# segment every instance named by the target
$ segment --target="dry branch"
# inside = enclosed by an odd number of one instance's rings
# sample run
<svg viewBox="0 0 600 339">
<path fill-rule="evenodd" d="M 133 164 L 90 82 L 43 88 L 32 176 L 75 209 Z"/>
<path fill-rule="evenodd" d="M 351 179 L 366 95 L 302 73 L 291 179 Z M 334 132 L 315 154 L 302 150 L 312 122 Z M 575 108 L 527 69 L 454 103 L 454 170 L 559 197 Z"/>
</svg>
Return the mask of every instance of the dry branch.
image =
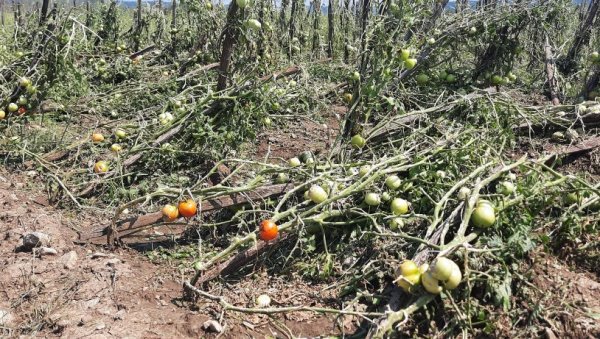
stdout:
<svg viewBox="0 0 600 339">
<path fill-rule="evenodd" d="M 255 190 L 236 194 L 229 196 L 225 196 L 210 200 L 200 202 L 199 210 L 203 213 L 243 204 L 249 203 L 255 200 L 261 200 L 273 196 L 284 194 L 294 188 L 293 184 L 277 184 L 256 188 Z M 120 221 L 116 225 L 116 229 L 119 237 L 123 238 L 141 231 L 151 225 L 162 222 L 162 212 L 153 212 L 150 213 Z M 107 235 L 109 234 L 111 227 L 110 225 L 92 231 L 86 234 L 81 234 L 77 242 L 80 243 L 105 243 Z"/>
</svg>

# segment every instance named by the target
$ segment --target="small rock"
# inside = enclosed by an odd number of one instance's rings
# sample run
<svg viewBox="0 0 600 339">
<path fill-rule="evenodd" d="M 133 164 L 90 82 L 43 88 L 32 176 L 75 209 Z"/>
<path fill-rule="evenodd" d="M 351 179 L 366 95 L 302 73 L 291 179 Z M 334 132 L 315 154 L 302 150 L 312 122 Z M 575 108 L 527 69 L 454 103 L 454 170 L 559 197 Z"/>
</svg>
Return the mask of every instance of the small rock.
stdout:
<svg viewBox="0 0 600 339">
<path fill-rule="evenodd" d="M 127 312 L 123 309 L 121 310 L 120 310 L 115 314 L 113 318 L 115 319 L 113 320 L 123 320 L 126 313 Z"/>
<path fill-rule="evenodd" d="M 8 311 L 1 309 L 0 310 L 0 325 L 7 326 L 11 325 L 12 321 L 13 321 L 13 317 Z"/>
<path fill-rule="evenodd" d="M 40 256 L 49 255 L 57 255 L 58 253 L 59 252 L 55 249 L 50 247 L 39 247 L 41 248 L 35 249 L 36 254 Z"/>
<path fill-rule="evenodd" d="M 108 257 L 109 255 L 104 253 L 98 252 L 96 252 L 91 255 L 91 259 L 101 258 Z"/>
<path fill-rule="evenodd" d="M 46 246 L 50 243 L 50 238 L 47 234 L 40 232 L 33 232 L 27 234 L 23 236 L 22 241 L 22 249 L 28 251 L 29 251 L 36 247 Z"/>
<path fill-rule="evenodd" d="M 33 170 L 29 171 L 28 172 L 27 170 L 26 175 L 30 177 L 34 177 L 37 176 L 37 171 Z"/>
<path fill-rule="evenodd" d="M 205 331 L 217 333 L 221 333 L 223 330 L 222 326 L 215 320 L 209 320 L 205 322 L 204 322 L 202 327 Z"/>
<path fill-rule="evenodd" d="M 101 322 L 97 324 L 96 329 L 97 330 L 101 330 L 105 328 L 107 326 L 102 322 Z"/>
<path fill-rule="evenodd" d="M 297 137 L 295 133 L 291 133 L 290 138 L 292 139 L 296 139 Z"/>
<path fill-rule="evenodd" d="M 114 266 L 122 262 L 121 261 L 119 258 L 112 258 L 114 259 L 110 259 L 106 260 L 106 265 L 110 266 Z"/>
<path fill-rule="evenodd" d="M 60 260 L 63 265 L 64 268 L 67 269 L 71 270 L 75 268 L 77 263 L 78 257 L 77 253 L 74 251 L 70 251 L 62 256 Z"/>
</svg>

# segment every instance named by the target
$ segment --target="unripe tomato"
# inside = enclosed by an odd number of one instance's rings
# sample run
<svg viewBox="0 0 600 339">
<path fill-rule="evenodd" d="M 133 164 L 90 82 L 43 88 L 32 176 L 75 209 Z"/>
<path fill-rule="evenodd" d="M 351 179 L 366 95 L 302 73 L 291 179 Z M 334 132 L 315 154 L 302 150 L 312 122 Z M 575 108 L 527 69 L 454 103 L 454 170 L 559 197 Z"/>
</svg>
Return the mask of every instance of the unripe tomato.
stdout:
<svg viewBox="0 0 600 339">
<path fill-rule="evenodd" d="M 26 97 L 22 96 L 20 96 L 17 102 L 19 105 L 24 106 L 22 105 L 27 105 L 28 101 Z"/>
<path fill-rule="evenodd" d="M 256 300 L 256 305 L 260 308 L 265 308 L 269 306 L 271 302 L 271 298 L 267 295 L 265 294 L 261 294 L 263 295 L 259 295 Z"/>
<path fill-rule="evenodd" d="M 400 229 L 404 227 L 404 223 L 403 219 L 399 218 L 395 218 L 391 220 L 390 225 L 390 229 L 392 230 L 396 230 Z"/>
<path fill-rule="evenodd" d="M 108 171 L 109 167 L 107 162 L 105 161 L 99 161 L 95 163 L 94 168 L 94 172 L 97 173 L 105 173 Z"/>
<path fill-rule="evenodd" d="M 409 211 L 409 205 L 408 201 L 405 200 L 400 198 L 397 198 L 393 199 L 390 205 L 390 207 L 394 215 L 403 215 L 408 213 Z"/>
<path fill-rule="evenodd" d="M 443 288 L 439 286 L 439 281 L 432 276 L 430 272 L 425 272 L 425 273 L 421 275 L 421 283 L 427 292 L 431 293 L 432 294 L 440 294 Z"/>
<path fill-rule="evenodd" d="M 343 100 L 347 103 L 351 103 L 353 97 L 351 93 L 344 93 L 343 96 Z"/>
<path fill-rule="evenodd" d="M 509 181 L 504 181 L 500 183 L 497 188 L 498 193 L 499 193 L 503 195 L 508 196 L 515 192 L 515 187 L 513 183 Z"/>
<path fill-rule="evenodd" d="M 18 109 L 19 108 L 17 104 L 15 103 L 10 103 L 8 106 L 9 113 L 10 112 L 16 112 Z"/>
<path fill-rule="evenodd" d="M 459 265 L 454 264 L 451 275 L 449 277 L 443 284 L 445 289 L 452 290 L 459 286 L 460 283 L 462 279 L 462 274 L 458 266 Z"/>
<path fill-rule="evenodd" d="M 31 85 L 31 80 L 26 77 L 21 77 L 19 80 L 19 85 L 22 87 L 27 87 Z"/>
<path fill-rule="evenodd" d="M 112 152 L 117 153 L 121 151 L 122 151 L 122 147 L 118 144 L 114 144 L 110 146 L 112 147 L 110 148 Z"/>
<path fill-rule="evenodd" d="M 190 218 L 196 215 L 197 211 L 197 204 L 194 200 L 190 199 L 188 199 L 184 201 L 179 202 L 178 209 L 180 215 L 186 218 Z"/>
<path fill-rule="evenodd" d="M 403 61 L 407 61 L 409 59 L 410 55 L 411 54 L 409 49 L 401 49 L 400 55 L 400 59 Z"/>
<path fill-rule="evenodd" d="M 503 83 L 503 78 L 501 76 L 497 75 L 493 75 L 491 79 L 492 84 L 495 85 L 499 85 Z"/>
<path fill-rule="evenodd" d="M 391 175 L 387 177 L 385 181 L 385 184 L 389 189 L 394 190 L 395 190 L 399 188 L 401 184 L 401 179 L 396 175 Z"/>
<path fill-rule="evenodd" d="M 36 86 L 30 85 L 26 87 L 26 92 L 31 95 L 35 94 L 37 91 L 37 90 Z"/>
<path fill-rule="evenodd" d="M 418 59 L 410 58 L 405 61 L 404 60 L 404 64 L 406 68 L 406 69 L 411 70 L 416 67 L 418 61 L 416 60 Z"/>
<path fill-rule="evenodd" d="M 272 240 L 276 238 L 278 234 L 278 226 L 271 220 L 263 220 L 260 225 L 259 235 L 260 239 L 265 240 L 263 241 L 268 241 Z"/>
<path fill-rule="evenodd" d="M 390 194 L 388 192 L 384 192 L 383 194 L 382 192 L 381 199 L 384 201 L 389 201 L 391 198 Z"/>
<path fill-rule="evenodd" d="M 351 76 L 351 80 L 356 82 L 360 81 L 360 73 L 358 71 L 354 71 L 356 72 L 353 72 Z"/>
<path fill-rule="evenodd" d="M 116 135 L 117 139 L 122 139 L 126 137 L 127 135 L 125 131 L 121 129 L 117 129 L 115 132 L 115 137 Z"/>
<path fill-rule="evenodd" d="M 370 166 L 368 165 L 364 165 L 360 167 L 359 172 L 359 177 L 364 177 L 370 170 Z"/>
<path fill-rule="evenodd" d="M 445 81 L 449 83 L 453 83 L 456 82 L 456 76 L 453 74 L 449 74 L 445 77 Z"/>
<path fill-rule="evenodd" d="M 444 179 L 446 176 L 446 172 L 441 170 L 437 170 L 439 171 L 436 171 L 436 177 L 440 179 Z"/>
<path fill-rule="evenodd" d="M 490 205 L 486 204 L 481 204 L 475 208 L 471 216 L 471 221 L 474 226 L 482 228 L 486 228 L 492 226 L 496 219 L 494 208 Z"/>
<path fill-rule="evenodd" d="M 435 38 L 432 37 L 428 39 L 427 42 L 429 44 L 435 44 L 436 41 Z"/>
<path fill-rule="evenodd" d="M 262 120 L 262 122 L 266 127 L 270 127 L 272 123 L 271 119 L 269 117 L 265 117 Z"/>
<path fill-rule="evenodd" d="M 179 216 L 179 211 L 177 207 L 173 205 L 167 204 L 162 209 L 163 218 L 167 221 L 170 222 L 176 220 Z"/>
<path fill-rule="evenodd" d="M 366 142 L 366 140 L 359 134 L 355 134 L 351 139 L 351 143 L 353 147 L 359 149 L 365 146 Z"/>
<path fill-rule="evenodd" d="M 416 80 L 419 85 L 425 85 L 429 80 L 429 76 L 423 73 L 421 73 L 416 76 Z"/>
<path fill-rule="evenodd" d="M 281 184 L 285 183 L 289 180 L 288 176 L 284 173 L 279 173 L 276 178 L 275 182 L 279 184 Z"/>
<path fill-rule="evenodd" d="M 103 142 L 104 140 L 104 136 L 100 133 L 93 133 L 91 137 L 92 142 L 96 143 Z"/>
<path fill-rule="evenodd" d="M 583 198 L 584 197 L 580 196 L 577 192 L 571 192 L 567 194 L 565 198 L 565 202 L 569 205 L 578 204 L 582 202 Z"/>
<path fill-rule="evenodd" d="M 3 120 L 6 116 L 6 114 L 4 110 L 0 110 L 0 120 Z"/>
<path fill-rule="evenodd" d="M 327 200 L 328 196 L 327 192 L 320 186 L 318 185 L 312 185 L 308 192 L 308 195 L 311 201 L 316 204 L 319 204 Z"/>
<path fill-rule="evenodd" d="M 414 274 L 419 273 L 420 273 L 419 269 L 417 265 L 414 261 L 410 260 L 404 260 L 400 265 L 398 273 L 405 276 Z"/>
<path fill-rule="evenodd" d="M 245 0 L 236 0 L 236 3 L 238 7 L 242 9 L 246 8 L 249 4 L 249 1 Z"/>
<path fill-rule="evenodd" d="M 438 257 L 432 264 L 429 270 L 433 278 L 438 280 L 445 281 L 449 278 L 452 272 L 456 265 L 453 261 L 445 257 Z"/>
<path fill-rule="evenodd" d="M 379 194 L 371 192 L 365 195 L 364 201 L 367 205 L 372 206 L 376 206 L 380 204 L 381 203 L 381 199 L 379 195 Z"/>
<path fill-rule="evenodd" d="M 470 197 L 471 191 L 469 188 L 465 187 L 461 187 L 459 190 L 458 195 L 457 195 L 459 200 L 465 200 Z"/>
<path fill-rule="evenodd" d="M 246 21 L 247 26 L 252 29 L 256 31 L 260 30 L 262 25 L 261 24 L 258 20 L 254 19 L 250 19 Z"/>
<path fill-rule="evenodd" d="M 300 160 L 296 157 L 294 157 L 290 159 L 289 162 L 290 167 L 297 167 L 301 165 L 301 164 Z"/>
</svg>

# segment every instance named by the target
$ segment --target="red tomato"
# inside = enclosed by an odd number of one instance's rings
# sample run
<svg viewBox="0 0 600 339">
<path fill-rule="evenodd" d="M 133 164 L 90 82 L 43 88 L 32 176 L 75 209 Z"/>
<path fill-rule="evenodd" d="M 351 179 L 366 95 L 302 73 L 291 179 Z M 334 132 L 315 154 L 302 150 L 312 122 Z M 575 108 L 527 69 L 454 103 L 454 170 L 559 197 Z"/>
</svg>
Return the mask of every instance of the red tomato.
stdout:
<svg viewBox="0 0 600 339">
<path fill-rule="evenodd" d="M 269 241 L 272 240 L 276 238 L 278 234 L 278 226 L 271 220 L 263 220 L 260 225 L 259 238 L 265 241 Z"/>
<path fill-rule="evenodd" d="M 191 199 L 188 199 L 185 201 L 180 202 L 178 206 L 178 210 L 180 215 L 186 218 L 190 218 L 196 215 L 197 209 L 197 205 L 195 201 Z"/>
</svg>

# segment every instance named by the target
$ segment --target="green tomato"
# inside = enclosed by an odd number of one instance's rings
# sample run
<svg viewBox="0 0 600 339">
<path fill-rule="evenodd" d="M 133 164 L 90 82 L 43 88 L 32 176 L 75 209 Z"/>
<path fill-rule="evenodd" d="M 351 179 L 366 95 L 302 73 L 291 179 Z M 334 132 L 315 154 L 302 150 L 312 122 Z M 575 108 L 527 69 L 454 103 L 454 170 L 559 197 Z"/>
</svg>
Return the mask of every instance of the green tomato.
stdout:
<svg viewBox="0 0 600 339">
<path fill-rule="evenodd" d="M 387 177 L 385 181 L 385 185 L 390 189 L 392 190 L 396 190 L 400 187 L 401 183 L 401 179 L 396 175 L 391 175 Z"/>
<path fill-rule="evenodd" d="M 292 157 L 294 158 L 289 159 L 289 164 L 292 168 L 300 166 L 301 164 L 300 160 L 296 157 Z"/>
<path fill-rule="evenodd" d="M 471 192 L 471 191 L 469 188 L 465 187 L 461 187 L 458 192 L 457 196 L 459 200 L 465 200 L 470 196 Z"/>
<path fill-rule="evenodd" d="M 409 59 L 410 55 L 411 54 L 409 49 L 401 49 L 400 55 L 400 59 L 403 61 L 407 61 Z"/>
<path fill-rule="evenodd" d="M 388 192 L 384 192 L 383 194 L 382 192 L 381 199 L 384 201 L 389 201 L 391 198 L 390 194 Z"/>
<path fill-rule="evenodd" d="M 281 184 L 288 182 L 289 178 L 288 178 L 287 174 L 283 173 L 279 173 L 276 178 L 275 181 L 276 183 Z"/>
<path fill-rule="evenodd" d="M 417 64 L 417 59 L 411 58 L 410 58 L 405 61 L 404 60 L 404 64 L 406 68 L 406 69 L 411 70 L 415 68 Z"/>
<path fill-rule="evenodd" d="M 409 211 L 409 206 L 410 208 L 408 201 L 405 200 L 400 198 L 396 198 L 394 199 L 393 199 L 390 205 L 390 207 L 394 215 L 403 215 L 408 213 Z"/>
<path fill-rule="evenodd" d="M 19 80 L 19 84 L 20 86 L 25 88 L 31 85 L 31 80 L 30 80 L 26 77 L 21 77 Z"/>
<path fill-rule="evenodd" d="M 503 79 L 501 76 L 497 75 L 493 75 L 491 79 L 492 84 L 494 85 L 498 85 L 502 84 L 504 80 Z"/>
<path fill-rule="evenodd" d="M 429 80 L 429 76 L 425 74 L 421 73 L 416 76 L 416 80 L 419 85 L 425 85 Z"/>
<path fill-rule="evenodd" d="M 390 223 L 390 229 L 392 230 L 396 230 L 400 229 L 404 227 L 404 222 L 402 218 L 393 218 Z"/>
<path fill-rule="evenodd" d="M 487 204 L 479 204 L 474 210 L 471 216 L 471 221 L 474 226 L 481 228 L 488 228 L 494 224 L 496 219 L 495 212 L 493 207 Z"/>
<path fill-rule="evenodd" d="M 370 170 L 371 169 L 369 165 L 363 165 L 365 166 L 361 166 L 359 170 L 359 177 L 364 177 Z"/>
<path fill-rule="evenodd" d="M 262 25 L 261 24 L 258 20 L 254 19 L 250 19 L 246 21 L 246 25 L 250 28 L 256 31 L 260 30 Z"/>
<path fill-rule="evenodd" d="M 379 195 L 380 194 L 370 192 L 365 195 L 364 201 L 367 205 L 372 206 L 376 206 L 380 204 L 381 203 L 381 199 Z"/>
<path fill-rule="evenodd" d="M 500 194 L 507 196 L 508 196 L 515 192 L 515 187 L 513 183 L 509 181 L 503 181 L 498 185 L 497 190 Z"/>
<path fill-rule="evenodd" d="M 365 146 L 366 142 L 366 140 L 359 134 L 355 134 L 351 139 L 351 145 L 355 148 L 359 149 Z"/>
<path fill-rule="evenodd" d="M 356 82 L 360 81 L 361 77 L 359 72 L 358 71 L 354 71 L 356 72 L 353 72 L 351 76 L 351 80 Z"/>
<path fill-rule="evenodd" d="M 458 267 L 453 261 L 447 258 L 443 257 L 439 257 L 434 261 L 429 270 L 433 278 L 438 280 L 445 281 L 450 277 L 454 269 Z"/>
<path fill-rule="evenodd" d="M 320 186 L 318 185 L 312 185 L 308 192 L 308 195 L 311 201 L 316 204 L 319 204 L 327 200 L 328 196 L 327 192 Z"/>
<path fill-rule="evenodd" d="M 15 103 L 10 103 L 8 106 L 9 113 L 10 112 L 16 112 L 18 109 L 18 105 Z"/>
</svg>

